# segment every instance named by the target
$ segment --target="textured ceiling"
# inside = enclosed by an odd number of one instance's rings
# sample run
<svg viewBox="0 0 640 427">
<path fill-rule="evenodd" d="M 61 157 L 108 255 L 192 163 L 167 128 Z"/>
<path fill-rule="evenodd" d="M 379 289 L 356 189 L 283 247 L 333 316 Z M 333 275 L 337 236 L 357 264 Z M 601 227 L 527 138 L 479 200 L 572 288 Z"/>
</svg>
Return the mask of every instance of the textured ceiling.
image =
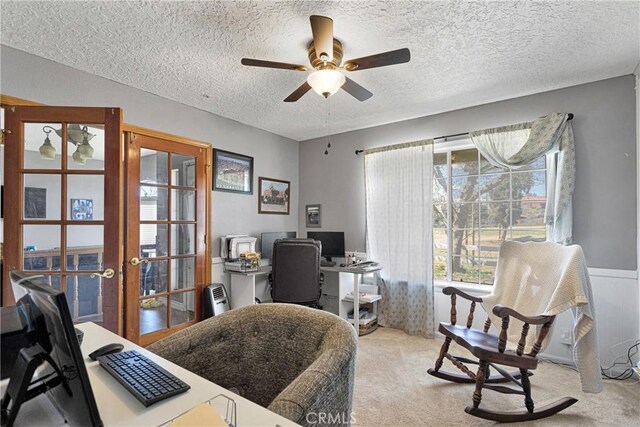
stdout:
<svg viewBox="0 0 640 427">
<path fill-rule="evenodd" d="M 1 2 L 1 40 L 3 44 L 300 141 L 326 134 L 324 99 L 311 91 L 296 103 L 287 104 L 281 101 L 305 80 L 307 73 L 240 66 L 241 57 L 307 64 L 306 47 L 311 38 L 309 15 L 324 14 L 334 18 L 335 37 L 343 41 L 346 59 L 407 47 L 412 51 L 411 63 L 349 73 L 349 77 L 375 93 L 372 99 L 361 103 L 342 91 L 330 98 L 332 134 L 490 102 L 631 73 L 639 61 L 639 2 L 575 2 L 343 1 L 325 1 L 91 2 Z"/>
</svg>

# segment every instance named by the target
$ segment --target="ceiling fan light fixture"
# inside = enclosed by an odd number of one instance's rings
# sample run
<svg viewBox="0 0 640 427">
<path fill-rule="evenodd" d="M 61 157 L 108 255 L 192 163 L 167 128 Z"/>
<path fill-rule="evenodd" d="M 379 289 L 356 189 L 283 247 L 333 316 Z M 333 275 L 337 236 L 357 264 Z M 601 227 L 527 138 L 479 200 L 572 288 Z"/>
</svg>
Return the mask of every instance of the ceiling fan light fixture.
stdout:
<svg viewBox="0 0 640 427">
<path fill-rule="evenodd" d="M 337 92 L 346 80 L 343 74 L 336 70 L 326 69 L 313 72 L 307 79 L 307 83 L 312 87 L 315 92 L 327 98 Z"/>
</svg>

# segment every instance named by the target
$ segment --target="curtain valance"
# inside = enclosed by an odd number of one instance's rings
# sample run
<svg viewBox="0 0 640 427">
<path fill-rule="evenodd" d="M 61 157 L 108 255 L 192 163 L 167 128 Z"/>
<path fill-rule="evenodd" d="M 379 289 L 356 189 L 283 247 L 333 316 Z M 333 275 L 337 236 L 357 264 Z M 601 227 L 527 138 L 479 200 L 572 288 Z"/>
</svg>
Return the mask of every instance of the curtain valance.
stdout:
<svg viewBox="0 0 640 427">
<path fill-rule="evenodd" d="M 552 113 L 531 122 L 471 132 L 470 136 L 474 144 L 485 158 L 494 166 L 506 169 L 518 169 L 531 164 L 545 154 L 547 162 L 547 197 L 545 215 L 548 240 L 565 244 L 571 243 L 572 233 L 572 197 L 575 184 L 575 148 L 572 128 L 566 113 Z"/>
</svg>

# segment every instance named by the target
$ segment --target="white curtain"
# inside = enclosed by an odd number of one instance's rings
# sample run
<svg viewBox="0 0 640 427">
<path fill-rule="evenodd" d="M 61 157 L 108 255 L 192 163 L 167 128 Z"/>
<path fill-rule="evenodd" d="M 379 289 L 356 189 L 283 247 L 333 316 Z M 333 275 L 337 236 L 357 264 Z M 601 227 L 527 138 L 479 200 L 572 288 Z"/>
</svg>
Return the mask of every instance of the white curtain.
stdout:
<svg viewBox="0 0 640 427">
<path fill-rule="evenodd" d="M 545 215 L 545 222 L 547 226 L 547 240 L 562 244 L 570 244 L 572 239 L 572 197 L 575 184 L 575 148 L 572 128 L 566 113 L 554 113 L 541 117 L 533 122 L 471 132 L 470 136 L 474 144 L 486 159 L 494 166 L 506 169 L 518 169 L 533 163 L 542 156 L 546 156 L 547 172 L 547 196 Z"/>
<path fill-rule="evenodd" d="M 434 313 L 432 267 L 432 203 L 433 141 L 429 140 L 365 151 L 366 221 L 367 252 L 370 259 L 380 262 L 383 267 L 380 283 L 382 298 L 379 322 L 382 326 L 398 328 L 411 335 L 419 335 L 431 338 L 434 334 Z"/>
</svg>

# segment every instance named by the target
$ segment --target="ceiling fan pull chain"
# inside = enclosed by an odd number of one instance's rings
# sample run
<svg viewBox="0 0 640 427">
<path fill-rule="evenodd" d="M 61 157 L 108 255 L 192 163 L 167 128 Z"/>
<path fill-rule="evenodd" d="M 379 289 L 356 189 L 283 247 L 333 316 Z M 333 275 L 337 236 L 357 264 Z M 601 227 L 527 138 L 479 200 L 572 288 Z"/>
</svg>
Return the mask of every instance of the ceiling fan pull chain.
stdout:
<svg viewBox="0 0 640 427">
<path fill-rule="evenodd" d="M 327 131 L 327 146 L 324 153 L 326 155 L 328 155 L 328 149 L 331 148 L 330 135 L 331 137 L 330 116 L 330 102 L 329 98 L 326 98 L 326 118 L 325 123 Z"/>
</svg>

